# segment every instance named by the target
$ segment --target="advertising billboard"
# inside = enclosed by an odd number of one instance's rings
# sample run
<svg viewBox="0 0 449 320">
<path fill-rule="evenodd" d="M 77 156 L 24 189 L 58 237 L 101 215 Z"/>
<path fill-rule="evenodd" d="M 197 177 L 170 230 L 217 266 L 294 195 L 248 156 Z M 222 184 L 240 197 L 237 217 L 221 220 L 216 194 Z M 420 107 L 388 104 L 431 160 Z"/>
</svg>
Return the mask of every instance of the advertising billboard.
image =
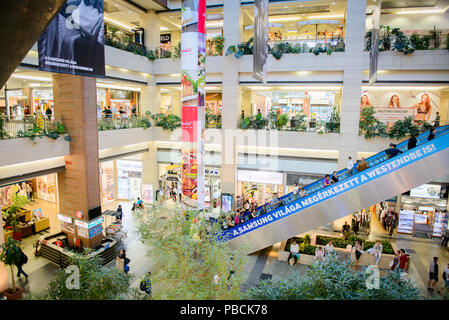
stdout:
<svg viewBox="0 0 449 320">
<path fill-rule="evenodd" d="M 45 71 L 95 77 L 105 77 L 104 34 L 104 4 L 103 0 L 68 0 L 56 15 L 45 30 L 38 41 L 39 69 Z"/>
<path fill-rule="evenodd" d="M 254 5 L 254 39 L 253 62 L 253 78 L 260 81 L 265 82 L 266 81 L 267 69 L 266 64 L 268 53 L 268 13 L 269 5 L 268 0 L 255 0 Z"/>
</svg>

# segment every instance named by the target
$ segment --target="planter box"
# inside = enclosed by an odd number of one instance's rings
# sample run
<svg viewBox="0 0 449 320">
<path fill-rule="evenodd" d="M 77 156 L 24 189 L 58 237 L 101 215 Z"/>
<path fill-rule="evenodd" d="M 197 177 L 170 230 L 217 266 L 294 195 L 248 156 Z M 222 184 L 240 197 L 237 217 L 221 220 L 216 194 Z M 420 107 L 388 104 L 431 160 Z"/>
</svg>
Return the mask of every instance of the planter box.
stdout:
<svg viewBox="0 0 449 320">
<path fill-rule="evenodd" d="M 19 300 L 22 298 L 23 290 L 22 288 L 16 287 L 16 291 L 13 295 L 12 290 L 13 289 L 7 289 L 7 290 L 3 292 L 3 294 L 7 299 L 8 300 Z"/>
</svg>

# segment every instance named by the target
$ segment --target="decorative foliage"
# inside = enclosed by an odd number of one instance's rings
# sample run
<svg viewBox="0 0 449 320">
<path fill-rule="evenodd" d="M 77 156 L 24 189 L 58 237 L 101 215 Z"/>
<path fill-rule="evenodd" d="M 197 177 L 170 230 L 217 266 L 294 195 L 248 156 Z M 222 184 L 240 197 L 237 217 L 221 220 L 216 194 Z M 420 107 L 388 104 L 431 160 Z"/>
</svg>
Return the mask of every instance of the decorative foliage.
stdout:
<svg viewBox="0 0 449 320">
<path fill-rule="evenodd" d="M 365 138 L 368 139 L 379 136 L 383 137 L 387 137 L 386 129 L 386 125 L 374 117 L 375 111 L 373 107 L 366 107 L 362 109 L 360 121 L 359 126 L 359 134 L 364 134 Z"/>
<path fill-rule="evenodd" d="M 329 121 L 325 123 L 325 126 L 326 132 L 337 133 L 341 132 L 340 131 L 340 115 L 338 110 L 336 106 L 334 106 Z"/>
<path fill-rule="evenodd" d="M 16 293 L 16 288 L 14 270 L 14 265 L 20 262 L 21 259 L 20 242 L 10 237 L 4 243 L 0 245 L 0 261 L 5 265 L 10 267 L 13 288 L 13 294 Z"/>
<path fill-rule="evenodd" d="M 397 120 L 394 124 L 390 129 L 389 133 L 389 137 L 392 138 L 399 140 L 405 137 L 409 137 L 415 134 L 419 134 L 420 132 L 420 127 L 414 123 L 413 118 L 414 117 L 408 116 L 401 120 Z"/>
<path fill-rule="evenodd" d="M 206 128 L 221 128 L 221 114 L 215 114 L 211 112 L 207 109 L 205 114 L 206 124 Z"/>
<path fill-rule="evenodd" d="M 354 246 L 357 240 L 363 241 L 362 242 L 364 250 L 371 249 L 374 245 L 376 241 L 367 241 L 363 239 L 354 236 L 350 236 L 346 239 L 342 238 L 330 237 L 318 235 L 316 237 L 316 244 L 324 246 L 331 240 L 334 247 L 339 248 L 345 249 L 349 245 Z M 390 242 L 382 239 L 381 243 L 383 247 L 383 254 L 394 254 L 394 250 Z"/>
<path fill-rule="evenodd" d="M 152 294 L 154 299 L 163 300 L 181 299 L 185 300 L 224 299 L 238 299 L 241 295 L 241 286 L 243 279 L 243 267 L 246 257 L 242 250 L 231 250 L 227 243 L 218 241 L 217 237 L 221 232 L 220 226 L 216 224 L 211 224 L 204 219 L 202 212 L 192 211 L 184 212 L 177 208 L 169 210 L 167 219 L 160 219 L 160 208 L 158 207 L 143 215 L 138 229 L 138 233 L 142 242 L 149 247 L 148 254 L 154 262 L 154 266 L 152 270 Z"/>
<path fill-rule="evenodd" d="M 310 267 L 306 275 L 301 275 L 297 272 L 293 272 L 285 279 L 268 280 L 260 281 L 257 287 L 250 289 L 245 296 L 249 300 L 352 300 L 418 300 L 421 296 L 421 291 L 409 280 L 401 280 L 399 272 L 388 271 L 385 276 L 380 276 L 379 283 L 379 288 L 374 288 L 368 289 L 367 283 L 369 283 L 373 272 L 367 272 L 366 267 L 361 267 L 363 271 L 354 271 L 350 269 L 351 262 L 347 261 L 341 262 L 336 255 L 331 254 L 322 261 L 317 261 Z"/>
<path fill-rule="evenodd" d="M 237 45 L 233 45 L 229 46 L 225 54 L 227 56 L 231 54 L 235 54 L 234 55 L 237 59 L 244 55 L 249 55 L 253 54 L 253 37 L 251 37 L 248 41 L 240 43 Z"/>
<path fill-rule="evenodd" d="M 98 120 L 98 131 L 115 130 L 133 128 L 141 128 L 146 129 L 151 127 L 151 114 L 148 110 L 143 116 L 139 116 L 128 118 L 117 119 L 109 118 L 103 118 Z"/>
<path fill-rule="evenodd" d="M 64 269 L 58 269 L 54 278 L 43 292 L 33 295 L 28 299 L 49 300 L 114 300 L 123 299 L 130 295 L 129 283 L 132 277 L 117 269 L 118 268 L 103 267 L 99 256 L 92 256 L 88 257 L 75 253 L 69 257 L 70 265 L 78 267 L 79 271 L 79 289 L 72 289 L 68 288 L 67 283 L 71 283 L 72 272 L 68 272 Z"/>
<path fill-rule="evenodd" d="M 403 32 L 398 29 L 400 28 L 395 28 L 392 30 L 392 34 L 395 38 L 393 49 L 399 52 L 401 52 L 405 54 L 405 55 L 413 53 L 415 49 L 411 44 L 409 39 L 405 36 Z"/>
<path fill-rule="evenodd" d="M 6 210 L 4 214 L 6 225 L 9 225 L 13 227 L 14 232 L 18 232 L 19 230 L 18 225 L 19 223 L 18 218 L 18 214 L 29 201 L 28 200 L 26 196 L 19 195 L 14 193 L 11 197 L 11 205 Z"/>
<path fill-rule="evenodd" d="M 178 116 L 170 114 L 158 113 L 154 114 L 148 113 L 152 116 L 151 117 L 155 122 L 155 126 L 157 126 L 161 127 L 165 130 L 169 130 L 172 131 L 177 128 L 181 127 L 181 118 Z"/>
</svg>

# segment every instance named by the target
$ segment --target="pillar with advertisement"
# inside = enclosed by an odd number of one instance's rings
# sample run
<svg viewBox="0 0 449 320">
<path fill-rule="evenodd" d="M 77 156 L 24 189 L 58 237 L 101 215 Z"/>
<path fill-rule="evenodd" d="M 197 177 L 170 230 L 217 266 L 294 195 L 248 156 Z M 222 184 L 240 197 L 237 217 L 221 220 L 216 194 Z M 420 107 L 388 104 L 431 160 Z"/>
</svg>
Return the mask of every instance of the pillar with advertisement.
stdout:
<svg viewBox="0 0 449 320">
<path fill-rule="evenodd" d="M 204 147 L 205 113 L 205 58 L 206 39 L 205 26 L 206 0 L 183 0 L 181 9 L 182 13 L 181 56 L 182 118 L 182 203 L 187 208 L 192 208 L 200 210 L 204 208 L 204 199 L 205 195 L 204 188 L 204 160 L 205 156 Z"/>
</svg>

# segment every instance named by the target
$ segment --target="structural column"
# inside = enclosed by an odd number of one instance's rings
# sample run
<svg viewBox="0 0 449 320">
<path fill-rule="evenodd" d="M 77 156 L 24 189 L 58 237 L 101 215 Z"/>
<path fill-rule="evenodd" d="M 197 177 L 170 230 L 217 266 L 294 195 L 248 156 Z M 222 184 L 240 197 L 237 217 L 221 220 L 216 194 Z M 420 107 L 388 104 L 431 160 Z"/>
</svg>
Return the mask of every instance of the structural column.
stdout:
<svg viewBox="0 0 449 320">
<path fill-rule="evenodd" d="M 140 24 L 144 29 L 144 39 L 146 48 L 150 50 L 154 50 L 160 46 L 160 22 L 158 16 L 154 10 L 150 10 L 145 14 L 140 15 Z"/>
<path fill-rule="evenodd" d="M 241 100 L 241 95 L 239 82 L 238 61 L 231 55 L 224 58 L 226 66 L 222 74 L 222 101 L 223 105 L 222 110 L 222 163 L 220 172 L 221 178 L 221 188 L 223 193 L 230 193 L 236 196 L 237 186 L 237 167 L 238 151 L 235 140 Z M 240 4 L 240 0 L 230 0 L 224 2 L 224 7 L 223 11 L 224 23 L 223 33 L 225 41 L 224 48 L 242 41 L 243 33 L 242 11 Z"/>
<path fill-rule="evenodd" d="M 0 264 L 0 292 L 2 292 L 9 288 L 9 284 L 8 271 L 6 267 L 1 263 Z M 3 227 L 0 227 L 0 245 L 3 244 L 4 240 L 4 236 Z"/>
<path fill-rule="evenodd" d="M 142 153 L 142 184 L 152 185 L 154 193 L 158 189 L 159 185 L 159 174 L 157 158 L 157 151 L 156 142 L 152 142 L 148 143 L 148 147 L 149 151 Z"/>
<path fill-rule="evenodd" d="M 364 38 L 366 14 L 366 0 L 348 0 L 346 14 L 346 34 L 345 61 L 343 81 L 342 103 L 341 114 L 341 133 L 345 141 L 357 141 L 358 137 L 360 114 L 360 101 L 362 86 L 364 63 L 363 65 Z M 344 168 L 347 162 L 348 156 L 352 156 L 354 163 L 357 158 L 357 145 L 353 143 L 344 143 L 345 147 L 341 149 L 338 164 L 338 168 Z"/>
<path fill-rule="evenodd" d="M 160 89 L 156 85 L 156 78 L 153 74 L 148 81 L 148 85 L 142 88 L 140 95 L 140 103 L 141 113 L 144 114 L 147 110 L 154 114 L 160 112 Z"/>
<path fill-rule="evenodd" d="M 101 211 L 99 168 L 98 137 L 96 107 L 96 79 L 92 77 L 86 77 L 62 74 L 54 74 L 53 79 L 53 92 L 56 117 L 62 116 L 65 124 L 72 139 L 70 143 L 70 155 L 65 157 L 65 171 L 58 173 L 59 202 L 60 212 L 65 215 L 75 218 L 78 211 L 82 211 L 84 217 L 79 219 L 89 223 L 90 217 L 89 210 L 96 209 Z M 80 237 L 83 247 L 93 248 L 101 243 L 102 233 L 90 239 Z M 75 228 L 75 234 L 69 234 L 69 243 L 73 243 L 77 230 Z"/>
</svg>

